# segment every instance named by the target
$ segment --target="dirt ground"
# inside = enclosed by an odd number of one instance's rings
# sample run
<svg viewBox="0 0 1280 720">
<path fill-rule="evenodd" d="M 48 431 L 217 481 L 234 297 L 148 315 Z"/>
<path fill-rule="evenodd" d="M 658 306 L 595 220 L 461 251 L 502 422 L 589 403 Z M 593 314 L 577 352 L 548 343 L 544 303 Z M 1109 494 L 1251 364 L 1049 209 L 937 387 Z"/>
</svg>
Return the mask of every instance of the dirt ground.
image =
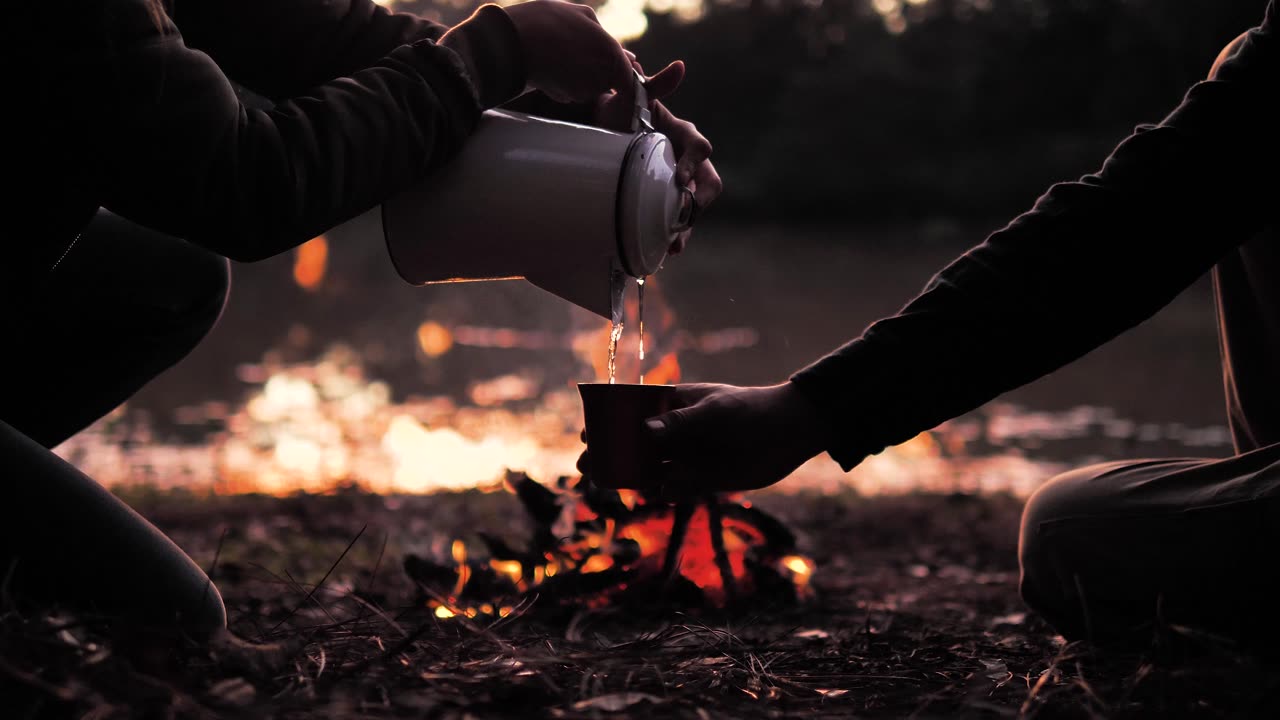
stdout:
<svg viewBox="0 0 1280 720">
<path fill-rule="evenodd" d="M 1111 655 L 1065 641 L 1023 607 L 1017 593 L 1016 531 L 1021 502 L 1010 497 L 920 495 L 876 498 L 759 494 L 754 502 L 789 524 L 816 565 L 813 599 L 795 607 L 759 601 L 726 614 L 659 607 L 563 612 L 528 602 L 503 619 L 438 618 L 416 600 L 402 564 L 405 553 L 430 552 L 458 538 L 473 544 L 479 530 L 520 537 L 526 521 L 513 495 L 474 492 L 423 497 L 383 497 L 354 492 L 329 496 L 203 498 L 139 491 L 128 499 L 215 574 L 228 606 L 235 640 L 167 655 L 129 653 L 76 618 L 23 615 L 11 609 L 0 615 L 0 691 L 7 695 L 0 717 L 150 718 L 155 717 L 306 718 L 660 717 L 699 718 L 868 717 L 1275 717 L 1280 710 L 1280 668 L 1216 644 L 1170 642 L 1167 633 L 1142 654 Z"/>
</svg>

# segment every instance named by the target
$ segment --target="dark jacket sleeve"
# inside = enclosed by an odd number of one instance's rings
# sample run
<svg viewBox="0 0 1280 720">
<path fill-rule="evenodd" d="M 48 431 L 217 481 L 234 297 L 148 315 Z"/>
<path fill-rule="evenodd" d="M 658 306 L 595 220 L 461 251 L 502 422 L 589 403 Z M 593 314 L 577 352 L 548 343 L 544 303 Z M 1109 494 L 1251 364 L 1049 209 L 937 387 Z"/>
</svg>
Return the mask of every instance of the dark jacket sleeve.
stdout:
<svg viewBox="0 0 1280 720">
<path fill-rule="evenodd" d="M 401 46 L 423 40 L 438 41 L 448 28 L 407 13 L 392 13 L 370 0 L 173 0 L 171 14 L 188 47 L 208 53 L 230 78 L 263 96 L 275 99 L 291 97 L 334 79 L 368 67 Z"/>
<path fill-rule="evenodd" d="M 1280 55 L 1273 30 L 1267 24 L 1250 32 L 1239 52 L 1224 64 L 1214 79 L 1193 86 L 1177 109 L 1157 126 L 1141 127 L 1116 148 L 1097 174 L 1054 186 L 1029 211 L 945 268 L 897 315 L 874 323 L 862 336 L 794 375 L 791 380 L 824 411 L 832 429 L 828 451 L 847 470 L 872 455 L 1065 365 L 1150 317 L 1206 272 L 1227 252 L 1280 216 Z"/>
<path fill-rule="evenodd" d="M 66 94 L 77 99 L 88 174 L 102 205 L 128 219 L 193 241 L 234 259 L 248 261 L 277 254 L 367 210 L 418 179 L 452 155 L 472 130 L 482 109 L 514 97 L 524 85 L 515 28 L 503 10 L 490 4 L 435 42 L 429 39 L 398 47 L 366 68 L 280 102 L 270 112 L 243 107 L 227 78 L 209 56 L 187 46 L 177 28 L 166 18 L 158 29 L 142 0 L 109 0 L 99 7 L 100 22 L 83 23 L 85 37 L 68 39 Z"/>
</svg>

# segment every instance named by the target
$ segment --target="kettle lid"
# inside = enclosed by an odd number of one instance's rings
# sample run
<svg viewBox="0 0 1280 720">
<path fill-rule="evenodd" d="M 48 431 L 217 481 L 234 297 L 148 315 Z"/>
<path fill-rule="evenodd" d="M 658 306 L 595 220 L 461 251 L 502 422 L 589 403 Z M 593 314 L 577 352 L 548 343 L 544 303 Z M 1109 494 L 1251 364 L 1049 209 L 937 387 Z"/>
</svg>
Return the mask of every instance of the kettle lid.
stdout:
<svg viewBox="0 0 1280 720">
<path fill-rule="evenodd" d="M 617 198 L 617 232 L 621 258 L 626 271 L 634 277 L 645 277 L 659 270 L 674 237 L 691 224 L 693 208 L 692 192 L 676 183 L 676 163 L 671 142 L 665 135 L 655 132 L 646 132 L 636 137 L 625 157 Z"/>
</svg>

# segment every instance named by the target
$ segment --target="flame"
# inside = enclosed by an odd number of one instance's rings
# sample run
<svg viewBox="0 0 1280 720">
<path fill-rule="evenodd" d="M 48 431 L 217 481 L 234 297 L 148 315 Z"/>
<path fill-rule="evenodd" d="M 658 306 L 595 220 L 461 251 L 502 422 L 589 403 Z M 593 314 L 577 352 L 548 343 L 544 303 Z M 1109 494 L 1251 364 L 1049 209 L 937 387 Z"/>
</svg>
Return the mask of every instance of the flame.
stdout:
<svg viewBox="0 0 1280 720">
<path fill-rule="evenodd" d="M 640 497 L 637 491 L 626 489 L 621 489 L 617 491 L 618 493 L 619 499 L 628 510 L 632 510 L 635 508 Z"/>
<path fill-rule="evenodd" d="M 510 579 L 514 583 L 518 585 L 523 581 L 523 567 L 520 562 L 511 560 L 502 560 L 492 559 L 489 566 L 497 573 Z"/>
<path fill-rule="evenodd" d="M 681 376 L 681 371 L 676 354 L 672 352 L 664 355 L 656 367 L 645 374 L 645 381 L 650 384 L 670 384 L 679 383 Z"/>
<path fill-rule="evenodd" d="M 468 561 L 472 553 L 461 540 L 452 540 L 447 551 L 458 572 L 448 599 L 430 599 L 426 604 L 440 616 L 505 617 L 513 611 L 507 602 L 565 574 L 572 579 L 549 588 L 546 597 L 569 599 L 585 608 L 603 608 L 635 582 L 646 588 L 650 582 L 667 582 L 665 574 L 673 572 L 701 590 L 703 601 L 723 608 L 730 600 L 756 593 L 761 570 L 790 583 L 797 598 L 810 596 L 815 563 L 800 554 L 778 556 L 791 546 L 778 547 L 751 513 L 744 513 L 745 501 L 731 495 L 712 505 L 702 503 L 681 514 L 683 528 L 675 553 L 670 548 L 677 511 L 664 505 L 649 505 L 643 495 L 631 493 L 632 511 L 614 516 L 617 506 L 604 516 L 581 507 L 598 496 L 583 493 L 580 483 L 562 481 L 550 491 L 558 495 L 559 517 L 550 525 L 557 540 L 550 545 L 538 547 L 543 560 L 532 562 L 491 558 Z M 577 595 L 564 595 L 565 589 L 578 585 L 572 578 L 596 574 L 593 589 Z M 505 482 L 507 489 L 526 498 L 523 483 L 538 484 L 527 476 L 516 475 Z M 472 588 L 467 585 L 479 573 L 489 573 Z M 502 577 L 511 581 L 515 588 L 493 581 Z M 711 536 L 713 526 L 719 528 L 719 538 Z M 484 597 L 474 597 L 483 593 L 497 593 Z"/>
<path fill-rule="evenodd" d="M 586 573 L 599 572 L 614 566 L 614 562 L 612 558 L 607 555 L 598 554 L 592 556 L 581 566 L 580 571 Z"/>
<path fill-rule="evenodd" d="M 296 283 L 305 290 L 316 290 L 323 279 L 326 269 L 328 253 L 328 242 L 322 234 L 296 248 L 293 275 Z"/>
<path fill-rule="evenodd" d="M 671 348 L 688 343 L 687 334 L 679 335 L 673 331 L 675 324 L 675 314 L 665 301 L 656 277 L 651 275 L 645 282 L 645 330 L 646 356 L 662 357 L 656 367 L 646 370 L 647 362 L 639 358 L 639 310 L 638 293 L 627 293 L 624 298 L 623 331 L 618 345 L 615 368 L 618 382 L 631 382 L 638 377 L 641 382 L 661 384 L 680 381 L 679 367 L 673 351 L 659 352 L 665 346 Z M 608 349 L 613 329 L 612 322 L 593 319 L 591 329 L 573 335 L 570 344 L 576 356 L 593 371 L 595 381 L 609 380 Z"/>
<path fill-rule="evenodd" d="M 636 542 L 643 558 L 652 558 L 664 551 L 671 534 L 673 522 L 673 517 L 668 514 L 664 516 L 651 518 L 629 524 L 618 531 L 618 537 L 632 540 Z"/>
<path fill-rule="evenodd" d="M 801 556 L 792 555 L 784 557 L 780 563 L 799 578 L 803 578 L 806 583 L 813 572 L 815 568 L 813 561 Z"/>
<path fill-rule="evenodd" d="M 435 617 L 442 619 L 447 619 L 455 617 L 457 613 L 455 613 L 447 607 L 443 605 L 438 605 L 434 611 Z"/>
</svg>

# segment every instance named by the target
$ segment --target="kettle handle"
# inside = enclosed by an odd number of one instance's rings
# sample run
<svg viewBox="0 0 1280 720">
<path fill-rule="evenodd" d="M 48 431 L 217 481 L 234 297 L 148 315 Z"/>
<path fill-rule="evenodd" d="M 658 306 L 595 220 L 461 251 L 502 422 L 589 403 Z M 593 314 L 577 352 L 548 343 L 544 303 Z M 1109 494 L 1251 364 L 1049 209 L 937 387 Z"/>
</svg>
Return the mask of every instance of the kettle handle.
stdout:
<svg viewBox="0 0 1280 720">
<path fill-rule="evenodd" d="M 699 212 L 699 205 L 693 191 L 686 186 L 680 186 L 678 189 L 681 194 L 681 202 L 680 209 L 677 215 L 676 224 L 670 228 L 670 232 L 677 233 L 689 230 L 693 225 Z"/>
<path fill-rule="evenodd" d="M 654 132 L 649 106 L 648 95 L 645 86 L 646 79 L 640 71 L 633 68 L 635 79 L 634 97 L 635 103 L 631 129 L 633 133 Z"/>
</svg>

